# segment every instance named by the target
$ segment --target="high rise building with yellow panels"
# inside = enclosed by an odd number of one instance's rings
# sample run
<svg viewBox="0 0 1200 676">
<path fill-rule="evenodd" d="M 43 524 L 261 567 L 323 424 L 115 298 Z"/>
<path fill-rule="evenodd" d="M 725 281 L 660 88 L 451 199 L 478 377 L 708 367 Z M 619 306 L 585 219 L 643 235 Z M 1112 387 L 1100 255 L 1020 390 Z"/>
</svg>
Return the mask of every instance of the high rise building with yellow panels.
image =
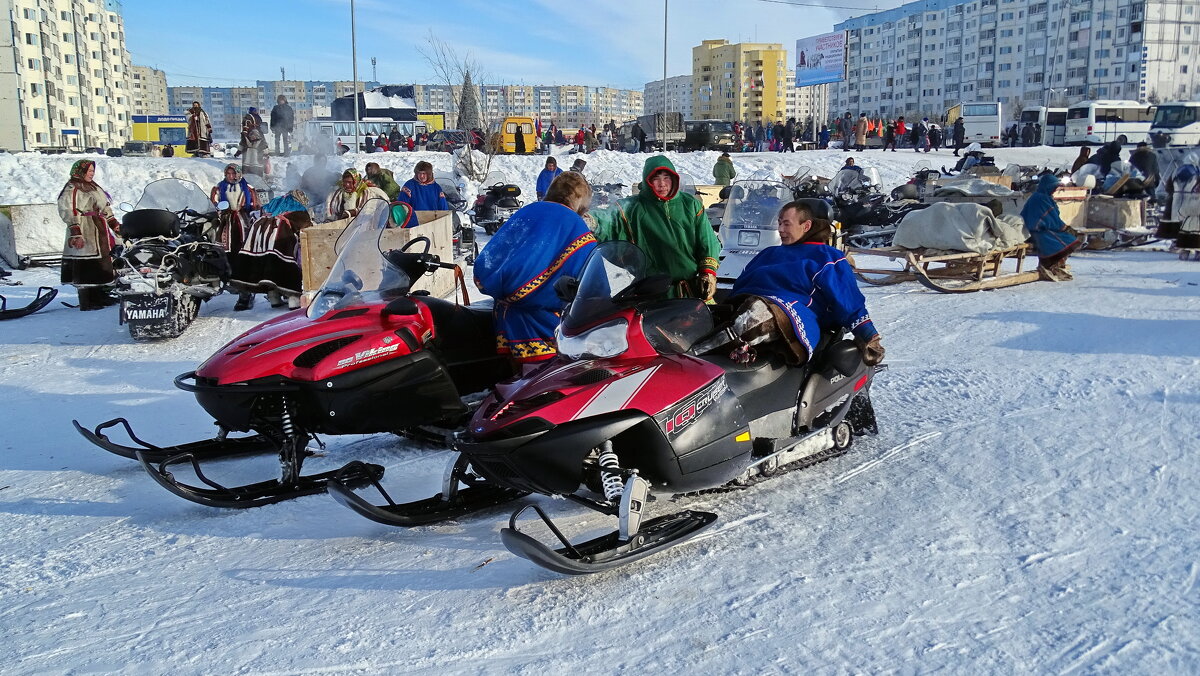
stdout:
<svg viewBox="0 0 1200 676">
<path fill-rule="evenodd" d="M 779 43 L 743 43 L 731 44 L 725 40 L 704 40 L 702 44 L 693 48 L 693 114 L 696 119 L 720 119 L 729 121 L 762 122 L 766 123 L 786 119 L 788 112 L 787 80 L 789 60 L 787 50 Z"/>
</svg>

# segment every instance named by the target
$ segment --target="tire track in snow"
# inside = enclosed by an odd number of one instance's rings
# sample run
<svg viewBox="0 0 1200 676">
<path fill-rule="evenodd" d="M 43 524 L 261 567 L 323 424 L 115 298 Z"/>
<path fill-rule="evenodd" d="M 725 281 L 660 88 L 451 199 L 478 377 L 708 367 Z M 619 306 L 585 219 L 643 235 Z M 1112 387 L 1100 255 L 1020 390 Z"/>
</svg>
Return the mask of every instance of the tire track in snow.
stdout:
<svg viewBox="0 0 1200 676">
<path fill-rule="evenodd" d="M 918 436 L 885 452 L 876 458 L 866 462 L 838 477 L 834 482 L 839 484 L 844 483 L 898 456 L 909 449 L 941 435 L 941 431 L 932 431 Z"/>
</svg>

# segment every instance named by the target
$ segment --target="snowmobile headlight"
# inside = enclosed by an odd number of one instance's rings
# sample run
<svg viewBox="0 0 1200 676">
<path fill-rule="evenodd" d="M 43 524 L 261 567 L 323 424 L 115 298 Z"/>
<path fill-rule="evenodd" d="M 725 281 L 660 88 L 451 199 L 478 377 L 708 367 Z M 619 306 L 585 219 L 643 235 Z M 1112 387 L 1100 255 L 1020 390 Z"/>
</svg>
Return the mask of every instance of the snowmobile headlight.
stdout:
<svg viewBox="0 0 1200 676">
<path fill-rule="evenodd" d="M 620 319 L 597 326 L 576 336 L 564 336 L 560 328 L 556 330 L 557 336 L 558 352 L 573 359 L 588 358 L 610 358 L 620 355 L 628 349 L 627 334 L 627 320 Z"/>
<path fill-rule="evenodd" d="M 759 246 L 760 240 L 760 233 L 752 230 L 740 230 L 738 236 L 738 246 L 743 247 L 755 247 Z"/>
</svg>

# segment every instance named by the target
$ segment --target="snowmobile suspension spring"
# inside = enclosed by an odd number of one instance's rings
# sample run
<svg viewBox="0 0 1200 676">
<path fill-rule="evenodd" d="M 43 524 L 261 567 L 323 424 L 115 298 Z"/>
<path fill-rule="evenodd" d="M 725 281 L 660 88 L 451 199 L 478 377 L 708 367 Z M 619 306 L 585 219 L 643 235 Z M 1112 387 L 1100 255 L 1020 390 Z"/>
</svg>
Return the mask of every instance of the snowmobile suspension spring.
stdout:
<svg viewBox="0 0 1200 676">
<path fill-rule="evenodd" d="M 601 445 L 598 460 L 601 470 L 601 481 L 606 499 L 612 501 L 616 500 L 622 495 L 624 484 L 620 475 L 617 455 L 613 450 L 611 441 L 606 441 Z"/>
<path fill-rule="evenodd" d="M 293 437 L 295 431 L 288 402 L 286 400 L 282 403 L 281 412 L 281 425 L 285 438 L 289 439 Z"/>
</svg>

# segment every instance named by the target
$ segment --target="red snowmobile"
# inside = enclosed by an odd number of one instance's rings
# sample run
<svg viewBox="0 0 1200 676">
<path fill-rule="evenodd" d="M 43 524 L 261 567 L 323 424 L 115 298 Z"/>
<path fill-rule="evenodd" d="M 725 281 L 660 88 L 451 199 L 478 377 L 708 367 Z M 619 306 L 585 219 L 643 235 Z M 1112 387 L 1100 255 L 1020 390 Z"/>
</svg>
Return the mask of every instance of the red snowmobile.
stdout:
<svg viewBox="0 0 1200 676">
<path fill-rule="evenodd" d="M 644 520 L 651 491 L 668 495 L 739 487 L 846 452 L 855 435 L 878 432 L 869 394 L 876 368 L 865 365 L 853 342 L 832 331 L 823 336 L 807 364 L 789 367 L 782 354 L 765 355 L 755 363 L 738 364 L 724 355 L 696 355 L 698 343 L 714 344 L 714 314 L 700 300 L 665 299 L 670 281 L 666 276 L 647 276 L 645 254 L 628 242 L 607 242 L 594 250 L 577 282 L 560 285 L 561 294 L 573 298 L 559 329 L 559 356 L 522 379 L 500 384 L 484 401 L 454 445 L 460 453 L 440 496 L 409 504 L 372 505 L 335 478 L 329 485 L 330 496 L 376 522 L 413 525 L 395 514 L 411 515 L 419 504 L 468 507 L 474 500 L 461 494 L 503 490 L 563 497 L 618 519 L 617 531 L 583 543 L 573 544 L 538 506 L 530 504 L 515 512 L 500 537 L 510 551 L 548 569 L 568 574 L 589 573 L 624 565 L 683 542 L 716 520 L 717 514 L 688 510 Z M 551 547 L 518 528 L 518 516 L 532 508 L 559 542 Z"/>
<path fill-rule="evenodd" d="M 461 306 L 410 288 L 421 276 L 437 269 L 456 269 L 429 252 L 430 240 L 420 236 L 393 250 L 383 250 L 389 229 L 389 205 L 381 199 L 369 203 L 337 242 L 338 259 L 311 306 L 263 323 L 232 340 L 195 370 L 175 377 L 175 386 L 194 393 L 200 405 L 214 418 L 220 433 L 213 439 L 164 448 L 138 439 L 127 420 L 119 417 L 89 431 L 74 423 L 84 437 L 107 451 L 139 460 L 150 475 L 168 490 L 188 500 L 217 507 L 252 507 L 325 491 L 327 479 L 336 474 L 345 482 L 357 486 L 381 478 L 383 467 L 358 463 L 334 472 L 305 476 L 300 473 L 310 440 L 322 446 L 316 434 L 364 434 L 390 432 L 444 442 L 449 432 L 465 423 L 470 413 L 461 396 L 485 390 L 512 373 L 507 361 L 496 354 L 490 309 Z M 282 478 L 229 488 L 209 479 L 201 470 L 201 461 L 224 456 L 277 451 L 282 467 Z M 203 486 L 184 484 L 173 475 L 170 468 L 189 464 Z M 136 446 L 121 445 L 110 440 L 103 431 L 120 425 Z M 234 437 L 230 433 L 253 431 L 253 435 Z"/>
</svg>

